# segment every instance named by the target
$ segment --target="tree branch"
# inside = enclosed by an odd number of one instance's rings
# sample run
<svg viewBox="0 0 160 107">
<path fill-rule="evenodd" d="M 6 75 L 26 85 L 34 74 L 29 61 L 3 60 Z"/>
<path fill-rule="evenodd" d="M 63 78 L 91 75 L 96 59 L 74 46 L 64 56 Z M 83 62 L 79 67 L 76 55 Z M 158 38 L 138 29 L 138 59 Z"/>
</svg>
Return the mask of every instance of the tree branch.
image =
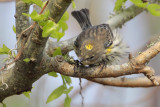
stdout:
<svg viewBox="0 0 160 107">
<path fill-rule="evenodd" d="M 38 66 L 42 59 L 42 54 L 46 44 L 48 38 L 42 38 L 42 29 L 37 25 L 36 25 L 33 30 L 33 31 L 27 40 L 26 45 L 25 43 L 24 49 L 21 56 L 20 57 L 16 62 L 5 69 L 5 71 L 1 72 L 0 79 L 1 80 L 3 80 L 3 82 L 0 82 L 0 102 L 1 102 L 7 97 L 16 94 L 21 94 L 22 92 L 31 90 L 32 86 L 33 81 L 34 82 L 41 77 L 44 73 L 44 72 L 39 73 L 39 72 L 37 69 L 37 64 Z M 57 23 L 62 16 L 64 12 L 70 4 L 71 2 L 71 0 L 49 0 L 51 1 L 48 5 L 50 6 L 46 7 L 50 10 L 54 11 L 54 14 L 52 11 L 51 15 L 53 19 L 57 19 L 55 20 Z M 30 62 L 27 63 L 22 60 L 26 58 L 30 58 Z M 61 6 L 63 8 L 57 8 L 54 4 L 56 1 L 60 7 Z M 3 84 L 5 83 L 9 87 L 5 87 L 7 86 Z M 18 31 L 19 33 L 22 31 Z M 57 15 L 54 15 L 55 14 Z"/>
<path fill-rule="evenodd" d="M 148 77 L 148 79 L 150 79 L 154 85 L 159 85 L 158 81 L 155 79 L 154 75 L 154 71 L 151 67 L 145 66 L 145 62 L 146 63 L 154 57 L 160 52 L 160 42 L 157 42 L 156 44 L 146 50 L 136 57 L 132 59 L 127 63 L 125 63 L 121 65 L 116 65 L 106 66 L 100 73 L 101 67 L 101 66 L 88 67 L 80 66 L 78 68 L 73 64 L 71 64 L 64 60 L 62 56 L 57 56 L 53 58 L 46 55 L 44 55 L 41 65 L 39 66 L 42 71 L 40 72 L 48 72 L 52 70 L 53 70 L 64 75 L 75 77 L 86 78 L 88 79 L 97 78 L 115 77 L 127 75 L 134 74 L 142 73 Z M 42 66 L 43 64 L 43 67 L 40 67 Z"/>
<path fill-rule="evenodd" d="M 19 38 L 19 41 L 17 45 L 18 50 L 21 46 L 21 41 L 23 38 L 24 37 L 20 38 L 20 36 L 22 31 L 26 29 L 29 25 L 29 18 L 26 16 L 22 15 L 22 13 L 29 13 L 29 9 L 30 5 L 26 3 L 24 3 L 24 2 L 20 0 L 16 0 L 16 12 L 15 16 L 16 22 L 16 39 L 18 40 Z M 25 32 L 24 36 L 26 34 Z"/>
<path fill-rule="evenodd" d="M 151 82 L 148 78 L 144 77 L 132 78 L 120 77 L 116 77 L 118 78 L 101 78 L 87 79 L 93 82 L 95 82 L 101 84 L 110 86 L 125 87 L 136 87 L 134 88 L 139 87 L 149 87 L 156 86 L 156 85 L 152 83 L 154 82 Z M 155 76 L 155 78 L 158 82 L 159 84 L 160 82 L 160 76 Z"/>
</svg>

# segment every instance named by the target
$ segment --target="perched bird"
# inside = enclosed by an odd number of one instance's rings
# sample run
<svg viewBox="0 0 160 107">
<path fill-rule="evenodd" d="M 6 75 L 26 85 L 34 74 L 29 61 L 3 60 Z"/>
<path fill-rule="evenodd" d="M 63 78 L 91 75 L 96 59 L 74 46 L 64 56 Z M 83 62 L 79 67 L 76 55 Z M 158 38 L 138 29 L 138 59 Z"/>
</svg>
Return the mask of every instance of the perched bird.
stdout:
<svg viewBox="0 0 160 107">
<path fill-rule="evenodd" d="M 74 11 L 71 13 L 72 15 L 77 21 L 81 27 L 82 28 L 82 32 L 79 34 L 74 43 L 74 49 L 78 57 L 81 64 L 86 65 L 98 65 L 102 64 L 106 65 L 107 64 L 111 64 L 117 60 L 119 60 L 125 53 L 126 55 L 126 49 L 127 47 L 123 42 L 119 35 L 115 32 L 112 33 L 112 31 L 108 24 L 102 24 L 94 26 L 91 24 L 89 16 L 89 10 L 87 9 L 82 9 L 79 11 Z"/>
</svg>

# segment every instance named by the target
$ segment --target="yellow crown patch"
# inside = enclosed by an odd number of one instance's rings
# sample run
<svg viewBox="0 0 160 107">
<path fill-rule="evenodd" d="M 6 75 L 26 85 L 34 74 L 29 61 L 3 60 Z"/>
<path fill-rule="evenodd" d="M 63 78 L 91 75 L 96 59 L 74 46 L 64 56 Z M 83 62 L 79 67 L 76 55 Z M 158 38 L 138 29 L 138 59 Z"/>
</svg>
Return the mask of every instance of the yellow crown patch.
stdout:
<svg viewBox="0 0 160 107">
<path fill-rule="evenodd" d="M 106 49 L 106 54 L 112 53 L 111 52 L 112 45 L 110 46 Z"/>
<path fill-rule="evenodd" d="M 92 44 L 86 44 L 85 47 L 87 50 L 92 50 L 93 46 Z"/>
</svg>

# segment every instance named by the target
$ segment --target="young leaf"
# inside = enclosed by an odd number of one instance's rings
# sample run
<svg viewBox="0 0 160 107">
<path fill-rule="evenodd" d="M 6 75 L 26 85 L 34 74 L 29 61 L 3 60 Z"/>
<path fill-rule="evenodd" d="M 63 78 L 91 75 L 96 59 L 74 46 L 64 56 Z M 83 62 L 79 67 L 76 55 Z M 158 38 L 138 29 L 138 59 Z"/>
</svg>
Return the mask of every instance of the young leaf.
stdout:
<svg viewBox="0 0 160 107">
<path fill-rule="evenodd" d="M 72 84 L 70 83 L 72 82 L 70 77 L 68 76 L 66 76 L 62 75 L 62 76 L 65 80 L 68 85 Z"/>
<path fill-rule="evenodd" d="M 50 37 L 55 38 L 57 39 L 57 43 L 64 35 L 64 33 L 62 32 L 54 31 L 51 35 Z"/>
<path fill-rule="evenodd" d="M 35 4 L 42 8 L 43 4 L 44 3 L 40 0 L 32 0 L 34 4 Z"/>
<path fill-rule="evenodd" d="M 32 0 L 21 0 L 26 3 L 31 3 L 32 4 L 33 3 Z"/>
<path fill-rule="evenodd" d="M 122 5 L 128 0 L 117 0 L 115 4 L 114 11 L 119 11 L 122 7 Z"/>
<path fill-rule="evenodd" d="M 75 9 L 76 7 L 75 1 L 73 0 L 72 1 L 72 8 Z"/>
<path fill-rule="evenodd" d="M 158 16 L 160 16 L 160 5 L 156 4 L 151 4 L 147 6 L 148 11 L 153 15 Z"/>
<path fill-rule="evenodd" d="M 53 57 L 58 55 L 62 55 L 61 48 L 59 47 L 57 47 L 53 54 Z"/>
<path fill-rule="evenodd" d="M 31 60 L 29 58 L 27 58 L 23 59 L 23 61 L 27 63 Z"/>
<path fill-rule="evenodd" d="M 12 28 L 14 32 L 15 33 L 16 33 L 16 29 L 14 25 L 13 24 Z"/>
<path fill-rule="evenodd" d="M 68 95 L 67 93 L 64 104 L 64 107 L 70 107 L 71 100 L 72 100 Z"/>
<path fill-rule="evenodd" d="M 62 17 L 61 20 L 63 21 L 67 21 L 69 18 L 69 13 L 66 11 Z"/>
<path fill-rule="evenodd" d="M 8 54 L 8 53 L 10 49 L 9 49 L 4 43 L 2 48 L 0 48 L 0 54 Z"/>
<path fill-rule="evenodd" d="M 42 7 L 44 7 L 47 2 L 48 1 L 44 1 Z"/>
<path fill-rule="evenodd" d="M 51 72 L 47 74 L 54 77 L 58 77 L 58 76 L 56 72 Z"/>
<path fill-rule="evenodd" d="M 70 92 L 73 88 L 73 86 L 69 87 L 71 88 L 65 90 L 64 93 L 65 94 L 71 93 Z"/>
<path fill-rule="evenodd" d="M 30 17 L 30 14 L 24 13 L 21 14 L 28 17 Z"/>
<path fill-rule="evenodd" d="M 61 86 L 55 89 L 49 96 L 46 103 L 48 103 L 56 99 L 61 96 L 66 88 L 62 85 Z"/>
<path fill-rule="evenodd" d="M 61 28 L 62 28 L 62 32 L 65 32 L 66 29 L 67 31 L 68 27 L 67 23 L 63 21 L 59 21 L 59 23 L 58 23 Z"/>
<path fill-rule="evenodd" d="M 41 15 L 36 12 L 38 11 L 33 10 L 31 14 L 23 13 L 22 14 L 26 16 L 31 17 L 32 20 L 35 21 L 39 22 L 47 20 L 49 15 L 50 15 L 50 14 L 49 10 L 47 10 L 42 14 Z"/>
<path fill-rule="evenodd" d="M 23 2 L 33 4 L 35 4 L 42 8 L 43 4 L 44 3 L 40 0 L 23 0 Z"/>
<path fill-rule="evenodd" d="M 28 98 L 30 98 L 30 95 L 31 91 L 26 91 L 28 92 L 23 92 L 24 95 Z"/>
<path fill-rule="evenodd" d="M 6 107 L 6 104 L 2 103 L 3 107 Z"/>
<path fill-rule="evenodd" d="M 37 11 L 33 10 L 34 11 L 30 14 L 30 18 L 31 16 L 32 20 L 37 21 L 42 21 L 43 20 L 43 16 L 42 18 L 41 15 L 38 14 Z"/>
<path fill-rule="evenodd" d="M 148 3 L 143 3 L 142 0 L 130 0 L 133 4 L 134 2 L 134 6 L 135 5 L 138 7 L 142 8 L 146 8 L 147 4 Z"/>
<path fill-rule="evenodd" d="M 56 31 L 56 29 L 58 25 L 54 22 L 53 22 L 50 20 L 48 20 L 47 23 L 43 28 L 42 37 L 47 37 L 52 33 L 53 33 L 55 29 Z"/>
</svg>

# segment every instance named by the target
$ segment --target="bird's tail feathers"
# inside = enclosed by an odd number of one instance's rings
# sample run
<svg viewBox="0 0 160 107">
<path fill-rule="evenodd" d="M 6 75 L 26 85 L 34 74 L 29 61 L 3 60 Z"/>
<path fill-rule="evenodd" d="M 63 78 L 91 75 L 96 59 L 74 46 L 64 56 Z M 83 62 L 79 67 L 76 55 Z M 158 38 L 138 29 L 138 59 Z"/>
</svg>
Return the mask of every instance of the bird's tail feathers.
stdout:
<svg viewBox="0 0 160 107">
<path fill-rule="evenodd" d="M 91 22 L 90 21 L 89 14 L 89 10 L 87 9 L 82 9 L 79 11 L 74 11 L 71 13 L 72 15 L 77 21 L 80 25 L 82 29 L 83 30 L 84 30 L 92 26 Z"/>
</svg>

